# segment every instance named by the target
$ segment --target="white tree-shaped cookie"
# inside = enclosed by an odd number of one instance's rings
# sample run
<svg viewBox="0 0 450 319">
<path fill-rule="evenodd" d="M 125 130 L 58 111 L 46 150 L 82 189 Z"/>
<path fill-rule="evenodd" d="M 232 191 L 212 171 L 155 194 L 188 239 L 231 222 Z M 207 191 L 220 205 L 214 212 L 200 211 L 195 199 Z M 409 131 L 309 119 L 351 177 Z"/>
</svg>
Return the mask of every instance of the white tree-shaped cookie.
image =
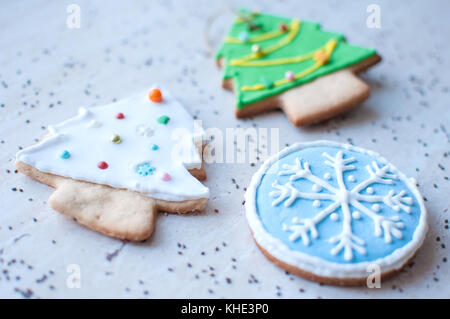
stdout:
<svg viewBox="0 0 450 319">
<path fill-rule="evenodd" d="M 55 180 L 69 180 L 84 183 L 88 182 L 115 190 L 134 191 L 139 198 L 134 198 L 135 203 L 142 201 L 142 196 L 147 197 L 153 212 L 161 209 L 180 213 L 202 208 L 208 196 L 208 190 L 189 171 L 201 172 L 201 159 L 199 152 L 203 130 L 195 129 L 194 120 L 176 100 L 165 90 L 153 89 L 124 100 L 104 106 L 90 109 L 81 108 L 77 116 L 60 124 L 49 127 L 50 135 L 38 144 L 20 151 L 17 155 L 17 165 L 19 169 L 31 176 L 53 186 L 71 191 L 74 187 L 57 187 Z M 110 231 L 117 225 L 117 221 L 105 224 L 98 218 L 94 222 L 90 219 L 84 223 L 90 227 L 118 237 L 131 238 L 129 234 L 116 235 L 117 231 Z M 66 213 L 91 207 L 96 204 L 94 200 L 77 187 L 79 193 L 89 197 L 88 202 L 79 202 L 74 209 L 69 203 L 65 205 L 57 197 L 57 210 Z M 103 208 L 107 205 L 110 211 L 124 202 L 116 200 L 121 196 L 116 191 L 116 197 L 108 199 L 108 204 L 97 204 L 100 217 L 108 215 Z M 119 222 L 127 227 L 143 205 L 137 205 L 135 215 L 128 213 L 126 204 L 118 215 L 123 213 L 128 216 Z M 96 211 L 86 209 L 84 214 L 76 213 L 76 219 L 81 222 Z M 110 192 L 101 190 L 101 197 L 109 197 Z M 108 206 L 111 202 L 118 202 L 112 207 Z M 125 202 L 131 200 L 127 194 Z M 79 197 L 68 202 L 74 203 Z"/>
</svg>

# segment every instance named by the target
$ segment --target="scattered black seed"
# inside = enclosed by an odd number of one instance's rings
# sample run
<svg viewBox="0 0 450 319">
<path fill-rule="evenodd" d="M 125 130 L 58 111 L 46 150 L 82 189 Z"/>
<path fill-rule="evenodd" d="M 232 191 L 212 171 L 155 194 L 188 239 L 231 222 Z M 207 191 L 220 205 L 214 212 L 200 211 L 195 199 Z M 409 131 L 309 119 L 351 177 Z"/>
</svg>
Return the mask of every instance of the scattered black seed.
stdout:
<svg viewBox="0 0 450 319">
<path fill-rule="evenodd" d="M 46 277 L 48 276 L 44 274 L 42 277 L 36 280 L 36 283 L 40 284 L 41 283 L 46 281 L 48 277 Z"/>
<path fill-rule="evenodd" d="M 18 293 L 22 295 L 22 297 L 28 299 L 32 297 L 34 293 L 33 292 L 31 289 L 22 290 L 18 288 L 13 289 Z"/>
<path fill-rule="evenodd" d="M 228 277 L 227 276 L 226 281 L 229 285 L 230 284 L 232 283 L 232 280 Z"/>
</svg>

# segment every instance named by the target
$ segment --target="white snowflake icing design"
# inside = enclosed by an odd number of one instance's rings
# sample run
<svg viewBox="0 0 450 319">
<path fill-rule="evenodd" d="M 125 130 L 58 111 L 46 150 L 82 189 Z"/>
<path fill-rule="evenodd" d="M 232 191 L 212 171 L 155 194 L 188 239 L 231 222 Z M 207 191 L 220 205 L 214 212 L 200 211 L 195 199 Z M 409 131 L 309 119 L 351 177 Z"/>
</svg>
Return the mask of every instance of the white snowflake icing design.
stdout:
<svg viewBox="0 0 450 319">
<path fill-rule="evenodd" d="M 402 211 L 410 215 L 413 202 L 411 197 L 405 196 L 407 191 L 403 190 L 396 194 L 391 188 L 386 195 L 376 195 L 370 186 L 375 183 L 388 184 L 394 184 L 394 180 L 398 180 L 398 176 L 390 172 L 390 165 L 388 164 L 380 168 L 375 161 L 365 167 L 370 176 L 349 190 L 344 181 L 344 172 L 357 169 L 352 163 L 356 162 L 354 157 L 344 158 L 344 151 L 339 151 L 334 158 L 326 153 L 321 154 L 326 158 L 324 163 L 334 168 L 338 189 L 326 181 L 331 179 L 327 172 L 323 179 L 314 175 L 311 171 L 308 163 L 297 157 L 295 165 L 284 164 L 278 175 L 290 175 L 290 181 L 282 185 L 275 181 L 271 186 L 276 189 L 268 194 L 276 199 L 271 204 L 275 206 L 283 202 L 286 207 L 292 205 L 297 198 L 313 200 L 313 207 L 321 207 L 320 200 L 333 201 L 330 205 L 326 207 L 311 218 L 302 218 L 294 217 L 291 225 L 283 224 L 283 230 L 292 233 L 289 238 L 292 242 L 300 238 L 305 246 L 309 245 L 311 241 L 319 236 L 317 225 L 329 216 L 331 220 L 340 220 L 342 224 L 342 232 L 338 235 L 330 238 L 329 242 L 334 245 L 330 252 L 334 256 L 344 250 L 344 258 L 348 261 L 353 260 L 354 250 L 362 255 L 366 254 L 365 241 L 352 232 L 352 219 L 360 219 L 362 214 L 373 220 L 375 236 L 380 237 L 384 234 L 385 243 L 392 243 L 392 236 L 398 239 L 402 238 L 402 229 L 405 227 L 399 216 L 388 217 L 377 214 L 381 209 L 380 204 L 384 204 L 397 212 Z M 294 187 L 292 182 L 301 179 L 305 179 L 313 183 L 313 192 L 301 192 Z M 342 213 L 342 218 L 335 212 L 340 206 Z M 370 209 L 360 202 L 373 203 Z M 321 193 L 322 189 L 327 189 L 328 193 Z M 352 179 L 352 184 L 356 184 L 356 180 Z M 366 195 L 360 192 L 366 189 Z M 356 209 L 352 213 L 350 207 Z"/>
</svg>

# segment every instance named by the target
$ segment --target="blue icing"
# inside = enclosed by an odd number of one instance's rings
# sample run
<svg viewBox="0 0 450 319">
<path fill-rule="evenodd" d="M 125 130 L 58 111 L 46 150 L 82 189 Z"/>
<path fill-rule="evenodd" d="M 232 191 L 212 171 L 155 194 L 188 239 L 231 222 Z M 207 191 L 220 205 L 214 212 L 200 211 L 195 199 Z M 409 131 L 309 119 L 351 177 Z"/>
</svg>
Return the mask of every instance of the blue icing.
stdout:
<svg viewBox="0 0 450 319">
<path fill-rule="evenodd" d="M 278 175 L 279 171 L 285 170 L 282 166 L 286 164 L 295 166 L 296 158 L 302 158 L 302 163 L 309 162 L 311 173 L 335 188 L 339 189 L 335 169 L 323 163 L 328 159 L 321 155 L 325 152 L 334 158 L 339 151 L 343 151 L 345 159 L 353 157 L 356 161 L 346 165 L 354 165 L 355 169 L 343 171 L 343 178 L 346 188 L 350 190 L 371 176 L 365 167 L 375 161 L 381 169 L 384 165 L 371 156 L 367 154 L 332 146 L 313 146 L 287 154 L 269 168 L 264 175 L 256 191 L 256 209 L 265 230 L 280 240 L 293 251 L 299 251 L 331 262 L 342 263 L 349 263 L 368 262 L 385 257 L 410 242 L 419 222 L 421 212 L 419 203 L 407 185 L 399 179 L 395 179 L 392 184 L 373 183 L 362 189 L 359 193 L 368 196 L 383 196 L 394 190 L 396 196 L 400 191 L 405 191 L 404 197 L 410 197 L 412 201 L 411 205 L 402 203 L 411 209 L 409 214 L 402 210 L 397 211 L 382 202 L 377 202 L 381 209 L 377 212 L 372 208 L 373 202 L 359 201 L 362 205 L 377 215 L 391 218 L 397 215 L 405 226 L 400 230 L 403 238 L 399 239 L 392 235 L 392 242 L 386 243 L 384 235 L 384 229 L 381 237 L 375 235 L 374 220 L 350 204 L 350 212 L 359 211 L 360 219 L 352 218 L 351 223 L 352 233 L 366 243 L 360 246 L 366 250 L 365 255 L 353 249 L 353 257 L 350 261 L 345 258 L 344 249 L 335 255 L 331 254 L 331 250 L 340 242 L 330 243 L 330 238 L 339 235 L 343 229 L 344 214 L 340 205 L 333 212 L 334 216 L 329 215 L 315 226 L 319 237 L 313 238 L 309 232 L 310 245 L 305 245 L 300 237 L 292 241 L 288 238 L 294 233 L 284 228 L 283 224 L 290 226 L 295 225 L 293 218 L 303 219 L 313 217 L 333 203 L 332 199 L 320 199 L 320 207 L 313 207 L 313 199 L 298 198 L 288 207 L 284 206 L 286 199 L 274 207 L 272 203 L 278 196 L 269 196 L 271 192 L 278 190 L 271 186 L 276 180 L 280 186 L 288 182 L 291 175 Z M 328 190 L 324 188 L 319 192 L 313 190 L 314 183 L 304 178 L 292 182 L 292 186 L 300 192 L 318 194 L 333 194 Z M 366 192 L 368 187 L 373 188 L 373 193 Z M 331 175 L 331 179 L 325 179 L 324 174 Z M 355 181 L 348 180 L 350 175 L 354 177 Z M 338 217 L 336 221 L 332 217 Z"/>
</svg>

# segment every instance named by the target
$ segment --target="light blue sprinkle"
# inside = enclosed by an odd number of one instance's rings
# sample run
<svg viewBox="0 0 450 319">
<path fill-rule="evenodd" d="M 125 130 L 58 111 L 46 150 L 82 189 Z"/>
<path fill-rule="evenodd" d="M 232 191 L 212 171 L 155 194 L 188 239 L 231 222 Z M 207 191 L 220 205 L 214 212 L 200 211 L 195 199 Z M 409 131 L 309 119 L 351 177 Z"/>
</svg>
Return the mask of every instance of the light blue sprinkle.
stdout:
<svg viewBox="0 0 450 319">
<path fill-rule="evenodd" d="M 137 165 L 136 170 L 136 171 L 139 175 L 144 176 L 152 175 L 155 168 L 152 166 L 151 166 L 149 162 L 147 162 Z"/>
<path fill-rule="evenodd" d="M 65 159 L 71 158 L 69 157 L 71 156 L 69 151 L 65 150 L 63 150 L 60 154 L 60 158 Z"/>
<path fill-rule="evenodd" d="M 154 151 L 159 149 L 159 146 L 155 144 L 151 144 L 153 145 L 150 145 L 150 149 Z"/>
<path fill-rule="evenodd" d="M 248 40 L 249 36 L 250 35 L 246 32 L 242 32 L 240 33 L 239 33 L 238 37 L 242 42 L 246 42 Z"/>
</svg>

